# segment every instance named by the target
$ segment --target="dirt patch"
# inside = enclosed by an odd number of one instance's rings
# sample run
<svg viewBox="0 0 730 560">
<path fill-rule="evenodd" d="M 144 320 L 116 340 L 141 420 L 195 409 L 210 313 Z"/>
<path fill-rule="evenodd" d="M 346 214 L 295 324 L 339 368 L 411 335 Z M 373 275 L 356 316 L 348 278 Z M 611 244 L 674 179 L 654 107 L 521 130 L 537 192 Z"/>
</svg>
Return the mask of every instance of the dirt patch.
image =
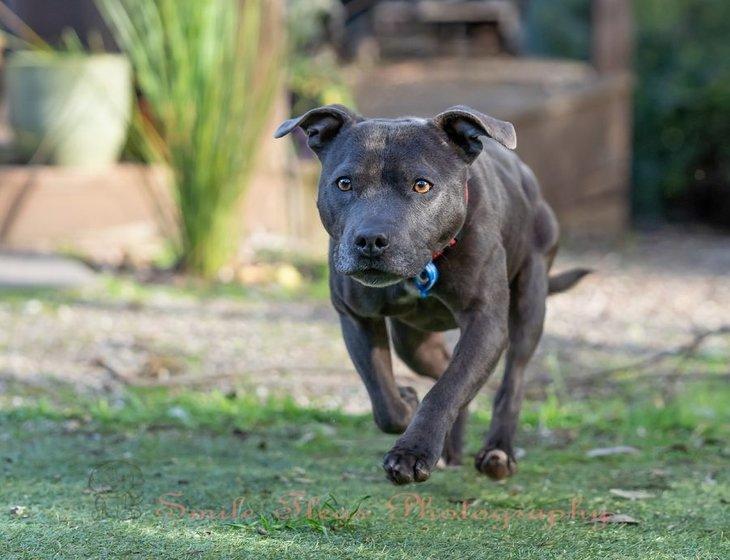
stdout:
<svg viewBox="0 0 730 560">
<path fill-rule="evenodd" d="M 368 399 L 346 353 L 335 314 L 327 302 L 216 301 L 165 297 L 140 304 L 111 303 L 102 299 L 71 301 L 58 306 L 39 300 L 0 304 L 0 377 L 39 385 L 57 379 L 85 390 L 112 391 L 128 382 L 143 384 L 194 384 L 226 390 L 252 391 L 263 397 L 272 393 L 290 393 L 300 404 L 314 404 L 359 412 L 369 410 Z M 567 249 L 559 256 L 556 271 L 576 265 L 591 267 L 596 271 L 571 292 L 550 298 L 544 337 L 529 376 L 539 383 L 551 379 L 557 370 L 568 382 L 609 366 L 625 363 L 686 343 L 696 331 L 716 328 L 730 321 L 730 239 L 712 234 L 665 230 L 651 234 L 638 235 L 622 245 Z M 422 395 L 431 383 L 413 375 L 399 362 L 396 371 L 401 383 L 415 386 Z M 730 354 L 730 337 L 713 337 L 704 344 L 709 350 Z M 489 395 L 500 375 L 494 376 L 484 394 Z"/>
</svg>

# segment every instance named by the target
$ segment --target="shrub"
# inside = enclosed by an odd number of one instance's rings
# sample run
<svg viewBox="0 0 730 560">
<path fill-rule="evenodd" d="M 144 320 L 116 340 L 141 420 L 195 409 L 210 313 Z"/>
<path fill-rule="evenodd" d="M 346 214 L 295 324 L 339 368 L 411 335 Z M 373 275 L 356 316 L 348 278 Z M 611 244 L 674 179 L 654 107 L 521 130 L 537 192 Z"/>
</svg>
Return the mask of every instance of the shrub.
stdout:
<svg viewBox="0 0 730 560">
<path fill-rule="evenodd" d="M 725 0 L 639 0 L 634 3 L 636 30 L 635 72 L 636 78 L 634 125 L 633 199 L 635 214 L 639 219 L 666 216 L 694 218 L 730 225 L 730 76 L 730 3 Z M 529 45 L 536 54 L 589 59 L 590 0 L 531 0 L 528 12 Z"/>
<path fill-rule="evenodd" d="M 206 277 L 212 277 L 230 257 L 236 246 L 239 202 L 249 177 L 277 89 L 280 64 L 279 56 L 281 39 L 266 7 L 276 3 L 263 0 L 227 1 L 219 0 L 96 0 L 101 11 L 114 33 L 119 44 L 131 59 L 143 101 L 135 123 L 147 157 L 167 164 L 172 172 L 180 223 L 180 233 L 177 245 L 181 268 Z"/>
<path fill-rule="evenodd" d="M 642 0 L 635 4 L 639 32 L 636 55 L 637 89 L 635 99 L 635 207 L 638 214 L 654 216 L 661 210 L 682 209 L 683 217 L 697 217 L 730 224 L 730 79 L 730 3 L 723 0 Z M 665 208 L 657 207 L 656 201 L 664 202 Z"/>
</svg>

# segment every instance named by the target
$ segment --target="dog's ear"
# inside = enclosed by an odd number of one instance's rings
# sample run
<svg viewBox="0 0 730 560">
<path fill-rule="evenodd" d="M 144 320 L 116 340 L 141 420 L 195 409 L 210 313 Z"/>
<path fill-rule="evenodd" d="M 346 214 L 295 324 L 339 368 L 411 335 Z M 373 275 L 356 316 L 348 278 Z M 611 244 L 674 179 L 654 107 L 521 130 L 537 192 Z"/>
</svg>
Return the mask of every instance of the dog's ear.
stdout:
<svg viewBox="0 0 730 560">
<path fill-rule="evenodd" d="M 308 138 L 308 145 L 314 152 L 318 152 L 344 128 L 362 120 L 360 116 L 341 105 L 328 105 L 313 109 L 301 116 L 283 122 L 275 132 L 274 137 L 279 138 L 288 134 L 298 126 L 304 130 Z"/>
<path fill-rule="evenodd" d="M 433 118 L 436 125 L 443 129 L 455 145 L 464 160 L 470 163 L 478 156 L 483 147 L 479 137 L 488 136 L 510 149 L 515 149 L 517 144 L 515 130 L 512 124 L 481 113 L 469 107 L 460 105 L 452 107 Z"/>
</svg>

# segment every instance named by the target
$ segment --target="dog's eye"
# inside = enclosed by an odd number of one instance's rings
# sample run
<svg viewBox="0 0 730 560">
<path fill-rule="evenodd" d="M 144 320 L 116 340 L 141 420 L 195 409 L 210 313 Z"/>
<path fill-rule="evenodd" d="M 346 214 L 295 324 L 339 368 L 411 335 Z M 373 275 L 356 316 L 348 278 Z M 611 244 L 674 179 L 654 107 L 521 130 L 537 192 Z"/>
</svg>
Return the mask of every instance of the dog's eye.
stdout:
<svg viewBox="0 0 730 560">
<path fill-rule="evenodd" d="M 413 186 L 414 191 L 420 194 L 424 194 L 430 191 L 433 185 L 429 182 L 424 179 L 418 179 Z"/>
<path fill-rule="evenodd" d="M 342 177 L 337 180 L 337 184 L 338 188 L 342 191 L 350 191 L 352 187 L 352 182 L 350 178 L 346 177 Z"/>
</svg>

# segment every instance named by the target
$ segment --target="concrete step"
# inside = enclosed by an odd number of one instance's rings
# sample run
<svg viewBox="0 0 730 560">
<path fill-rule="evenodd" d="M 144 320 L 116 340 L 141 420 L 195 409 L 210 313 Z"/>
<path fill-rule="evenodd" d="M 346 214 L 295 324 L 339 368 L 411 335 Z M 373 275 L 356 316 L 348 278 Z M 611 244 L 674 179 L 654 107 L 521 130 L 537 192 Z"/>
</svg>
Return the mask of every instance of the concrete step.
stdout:
<svg viewBox="0 0 730 560">
<path fill-rule="evenodd" d="M 0 252 L 0 289 L 13 288 L 21 288 L 76 287 L 90 284 L 96 279 L 96 275 L 90 268 L 75 260 L 56 255 L 24 253 Z"/>
</svg>

